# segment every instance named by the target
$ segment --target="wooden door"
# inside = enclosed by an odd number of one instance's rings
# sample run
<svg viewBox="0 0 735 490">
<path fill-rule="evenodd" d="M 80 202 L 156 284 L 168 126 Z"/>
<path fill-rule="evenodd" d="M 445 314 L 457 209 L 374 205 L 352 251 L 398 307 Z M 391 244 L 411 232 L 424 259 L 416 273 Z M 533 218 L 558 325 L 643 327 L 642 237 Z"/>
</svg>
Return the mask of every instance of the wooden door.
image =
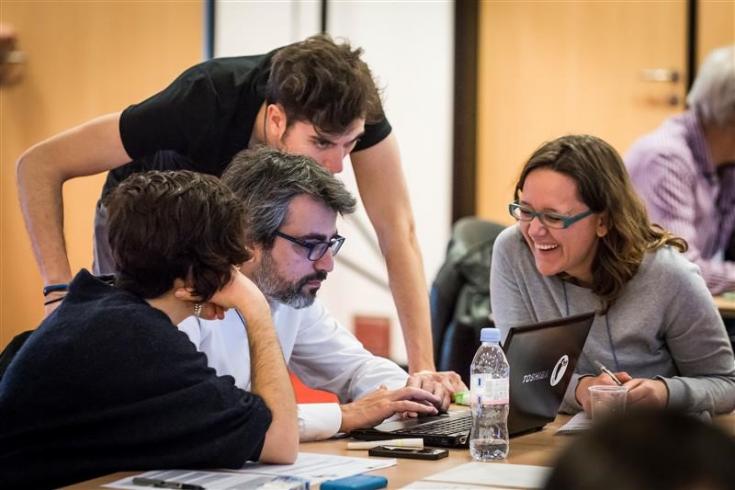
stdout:
<svg viewBox="0 0 735 490">
<path fill-rule="evenodd" d="M 13 25 L 18 34 L 18 47 L 25 55 L 21 81 L 15 85 L 0 87 L 0 206 L 0 350 L 17 333 L 37 326 L 42 317 L 42 286 L 19 209 L 15 181 L 15 161 L 25 148 L 64 129 L 101 114 L 119 110 L 150 95 L 165 86 L 181 71 L 201 59 L 203 42 L 203 5 L 198 1 L 40 2 L 3 0 L 0 9 L 0 21 Z M 73 271 L 91 267 L 93 210 L 105 176 L 96 176 L 73 180 L 64 186 L 66 243 Z"/>
<path fill-rule="evenodd" d="M 698 0 L 697 7 L 698 22 L 697 37 L 697 65 L 701 64 L 709 52 L 716 48 L 735 43 L 735 1 L 731 0 Z"/>
<path fill-rule="evenodd" d="M 518 174 L 527 157 L 543 142 L 568 133 L 587 133 L 602 137 L 623 153 L 638 136 L 652 130 L 665 118 L 682 110 L 685 92 L 686 32 L 686 3 L 682 1 L 648 2 L 580 2 L 496 1 L 482 1 L 480 9 L 478 108 L 478 152 L 477 209 L 480 216 L 503 223 L 512 223 L 506 209 Z M 679 79 L 674 82 L 654 82 L 645 80 L 657 74 L 643 70 L 657 68 L 676 70 Z"/>
</svg>

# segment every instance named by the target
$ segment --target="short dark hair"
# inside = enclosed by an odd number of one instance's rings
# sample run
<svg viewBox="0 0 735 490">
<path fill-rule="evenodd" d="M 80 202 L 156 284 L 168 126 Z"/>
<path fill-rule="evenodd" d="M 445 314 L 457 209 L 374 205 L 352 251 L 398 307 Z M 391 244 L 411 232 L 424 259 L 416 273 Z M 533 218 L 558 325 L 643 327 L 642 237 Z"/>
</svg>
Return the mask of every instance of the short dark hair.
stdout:
<svg viewBox="0 0 735 490">
<path fill-rule="evenodd" d="M 320 34 L 278 50 L 274 55 L 266 88 L 266 99 L 268 103 L 279 103 L 287 115 L 289 125 L 297 121 L 308 121 L 321 131 L 330 134 L 343 134 L 354 120 L 364 117 L 367 123 L 379 122 L 383 117 L 380 94 L 367 64 L 361 60 L 362 48 L 352 49 L 347 41 L 337 44 L 328 35 Z"/>
<path fill-rule="evenodd" d="M 250 256 L 244 244 L 244 210 L 242 202 L 216 177 L 189 171 L 151 171 L 132 175 L 107 196 L 105 202 L 109 217 L 109 241 L 118 272 L 117 285 L 144 298 L 155 298 L 170 290 L 175 279 L 191 280 L 195 294 L 207 300 L 230 280 L 232 267 L 248 260 Z"/>
<path fill-rule="evenodd" d="M 664 490 L 679 490 L 701 488 L 721 490 L 730 489 L 735 481 L 735 440 L 713 424 L 698 420 L 694 415 L 675 412 L 670 410 L 635 409 L 627 413 L 594 424 L 592 428 L 570 444 L 559 458 L 544 488 L 548 490 Z"/>
<path fill-rule="evenodd" d="M 223 174 L 222 181 L 243 201 L 245 208 L 245 236 L 248 245 L 259 244 L 267 249 L 271 248 L 275 237 L 275 233 L 285 220 L 291 200 L 300 195 L 306 195 L 323 204 L 341 215 L 348 214 L 354 211 L 356 203 L 355 199 L 339 180 L 309 157 L 300 155 L 292 155 L 265 146 L 252 150 L 244 150 L 236 155 Z"/>
</svg>

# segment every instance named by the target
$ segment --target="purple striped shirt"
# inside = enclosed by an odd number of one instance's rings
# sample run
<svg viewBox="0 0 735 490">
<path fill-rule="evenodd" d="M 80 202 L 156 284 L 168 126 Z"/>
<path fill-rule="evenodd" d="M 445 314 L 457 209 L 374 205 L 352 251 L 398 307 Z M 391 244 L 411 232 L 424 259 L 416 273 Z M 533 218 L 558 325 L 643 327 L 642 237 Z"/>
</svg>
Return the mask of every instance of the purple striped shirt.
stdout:
<svg viewBox="0 0 735 490">
<path fill-rule="evenodd" d="M 710 291 L 714 294 L 735 290 L 735 262 L 723 260 L 723 255 L 735 228 L 735 165 L 728 165 L 717 170 L 708 149 L 702 127 L 694 113 L 690 111 L 669 119 L 653 132 L 639 139 L 632 147 L 626 156 L 625 161 L 636 189 L 645 202 L 651 221 L 686 239 L 689 245 L 688 258 L 698 265 Z"/>
</svg>

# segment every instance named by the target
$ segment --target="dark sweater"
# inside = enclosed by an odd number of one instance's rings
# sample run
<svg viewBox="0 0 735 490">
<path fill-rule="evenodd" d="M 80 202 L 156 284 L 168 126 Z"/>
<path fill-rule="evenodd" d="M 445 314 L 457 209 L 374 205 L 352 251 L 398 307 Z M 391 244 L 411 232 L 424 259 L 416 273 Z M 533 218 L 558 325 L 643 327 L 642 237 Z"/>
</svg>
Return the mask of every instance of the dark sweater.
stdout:
<svg viewBox="0 0 735 490">
<path fill-rule="evenodd" d="M 0 488 L 32 488 L 60 486 L 118 471 L 174 468 L 239 467 L 247 460 L 258 460 L 272 415 L 260 397 L 236 388 L 232 377 L 216 375 L 185 334 L 180 332 L 166 315 L 135 295 L 103 283 L 83 270 L 74 278 L 63 304 L 40 325 L 18 353 L 0 382 Z"/>
</svg>

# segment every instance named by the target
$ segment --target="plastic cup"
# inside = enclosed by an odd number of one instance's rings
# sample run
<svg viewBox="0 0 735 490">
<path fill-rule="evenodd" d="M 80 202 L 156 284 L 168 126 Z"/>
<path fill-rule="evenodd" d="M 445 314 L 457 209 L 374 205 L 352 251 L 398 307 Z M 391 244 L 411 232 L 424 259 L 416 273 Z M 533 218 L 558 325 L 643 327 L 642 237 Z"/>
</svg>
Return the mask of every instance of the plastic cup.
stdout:
<svg viewBox="0 0 735 490">
<path fill-rule="evenodd" d="M 588 388 L 590 397 L 591 409 L 591 416 L 593 420 L 597 420 L 611 416 L 623 414 L 625 410 L 627 394 L 627 388 L 623 386 L 611 385 L 595 385 Z"/>
</svg>

